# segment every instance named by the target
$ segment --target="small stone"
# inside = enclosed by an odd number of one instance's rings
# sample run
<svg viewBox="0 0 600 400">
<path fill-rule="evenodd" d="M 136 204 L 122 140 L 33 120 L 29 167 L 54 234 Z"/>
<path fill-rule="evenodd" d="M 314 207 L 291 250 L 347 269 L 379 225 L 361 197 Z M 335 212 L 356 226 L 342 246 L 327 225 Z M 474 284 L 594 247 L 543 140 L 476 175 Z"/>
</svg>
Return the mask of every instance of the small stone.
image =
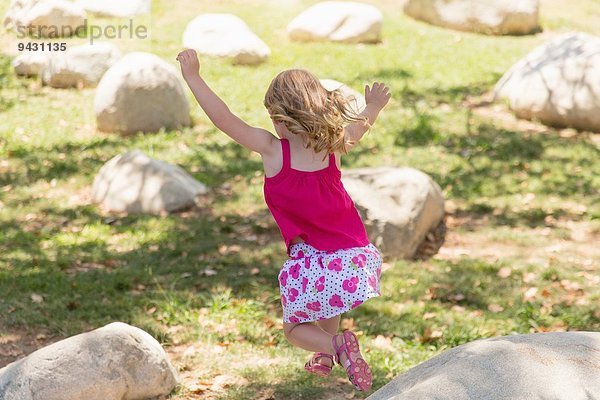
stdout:
<svg viewBox="0 0 600 400">
<path fill-rule="evenodd" d="M 381 30 L 383 19 L 382 13 L 374 6 L 357 2 L 344 2 L 322 1 L 312 6 L 293 19 L 287 26 L 287 33 L 292 40 L 299 41 L 327 41 L 353 43 L 375 43 L 380 41 Z"/>
<path fill-rule="evenodd" d="M 269 48 L 257 35 L 253 33 L 244 21 L 232 14 L 202 14 L 193 19 L 187 26 L 183 35 L 183 46 L 189 48 L 197 50 L 200 54 L 230 59 L 234 64 L 257 65 L 267 60 L 271 52 Z"/>
<path fill-rule="evenodd" d="M 427 22 L 433 25 L 464 31 L 475 32 L 484 34 L 503 35 L 529 34 L 538 30 L 539 8 L 539 0 L 504 0 L 500 1 L 492 0 L 407 0 L 404 4 L 404 12 L 413 18 Z"/>
<path fill-rule="evenodd" d="M 157 214 L 174 212 L 189 208 L 195 204 L 195 200 L 198 195 L 206 194 L 209 190 L 205 185 L 197 181 L 181 168 L 164 162 L 152 159 L 137 149 L 114 157 L 103 166 L 94 180 L 92 191 L 93 202 L 100 203 L 108 211 Z"/>
</svg>

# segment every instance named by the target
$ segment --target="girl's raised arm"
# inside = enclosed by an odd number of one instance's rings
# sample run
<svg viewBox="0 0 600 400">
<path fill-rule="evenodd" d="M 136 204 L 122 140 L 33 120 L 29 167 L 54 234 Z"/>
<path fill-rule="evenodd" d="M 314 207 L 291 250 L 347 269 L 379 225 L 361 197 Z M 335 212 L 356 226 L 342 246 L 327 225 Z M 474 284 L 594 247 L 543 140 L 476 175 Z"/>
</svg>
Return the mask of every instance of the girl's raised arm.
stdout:
<svg viewBox="0 0 600 400">
<path fill-rule="evenodd" d="M 379 113 L 387 104 L 391 96 L 389 89 L 385 84 L 376 82 L 370 87 L 365 85 L 365 92 L 366 108 L 359 114 L 362 116 L 366 116 L 368 120 L 368 125 L 361 122 L 357 122 L 350 124 L 345 127 L 345 138 L 353 141 L 353 144 L 346 144 L 346 150 L 348 150 L 355 144 L 359 142 L 362 137 L 377 118 Z"/>
<path fill-rule="evenodd" d="M 180 62 L 182 74 L 186 82 L 190 88 L 199 104 L 214 125 L 237 142 L 249 149 L 257 152 L 263 155 L 271 152 L 275 145 L 276 137 L 269 132 L 263 129 L 250 126 L 230 111 L 228 107 L 210 88 L 200 76 L 199 72 L 200 66 L 198 58 L 195 50 L 187 49 L 178 54 L 176 59 Z"/>
</svg>

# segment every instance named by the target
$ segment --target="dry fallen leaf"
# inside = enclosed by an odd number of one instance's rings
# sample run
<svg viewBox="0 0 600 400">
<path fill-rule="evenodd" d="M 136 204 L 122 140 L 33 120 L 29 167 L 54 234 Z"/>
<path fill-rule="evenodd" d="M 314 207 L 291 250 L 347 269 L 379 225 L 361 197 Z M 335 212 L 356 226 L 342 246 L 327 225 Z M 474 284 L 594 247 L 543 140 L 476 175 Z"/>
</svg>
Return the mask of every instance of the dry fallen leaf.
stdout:
<svg viewBox="0 0 600 400">
<path fill-rule="evenodd" d="M 390 338 L 389 337 L 385 337 L 382 335 L 378 335 L 372 342 L 373 346 L 380 349 L 388 351 L 394 351 L 394 347 L 393 346 Z"/>
<path fill-rule="evenodd" d="M 504 309 L 503 307 L 497 304 L 489 304 L 488 306 L 488 310 L 494 313 L 498 313 L 503 311 Z"/>
<path fill-rule="evenodd" d="M 34 293 L 32 293 L 30 297 L 33 302 L 36 303 L 42 303 L 44 300 L 42 296 L 38 294 Z"/>
<path fill-rule="evenodd" d="M 352 318 L 343 318 L 341 321 L 341 327 L 343 330 L 346 329 L 354 331 L 354 319 Z"/>
<path fill-rule="evenodd" d="M 536 287 L 531 287 L 527 289 L 524 294 L 524 300 L 526 301 L 530 301 L 534 299 L 538 291 L 538 288 Z"/>
<path fill-rule="evenodd" d="M 188 385 L 187 390 L 191 393 L 196 394 L 200 394 L 204 392 L 210 388 L 210 386 L 202 384 L 193 384 L 189 386 Z"/>
<path fill-rule="evenodd" d="M 465 295 L 461 293 L 456 293 L 458 294 L 452 294 L 448 296 L 448 300 L 453 301 L 459 302 L 465 299 Z"/>
<path fill-rule="evenodd" d="M 425 320 L 433 318 L 437 316 L 437 313 L 433 312 L 427 312 L 429 313 L 425 313 L 422 318 Z"/>
<path fill-rule="evenodd" d="M 524 273 L 523 274 L 523 282 L 528 283 L 529 283 L 535 280 L 537 276 L 535 273 L 530 272 L 526 272 Z"/>
<path fill-rule="evenodd" d="M 418 340 L 422 343 L 426 343 L 434 341 L 441 338 L 443 335 L 442 331 L 441 331 L 437 329 L 433 330 L 429 327 L 425 327 L 423 334 Z"/>
<path fill-rule="evenodd" d="M 200 272 L 201 275 L 210 276 L 212 276 L 217 275 L 217 271 L 214 270 L 210 268 L 207 268 Z"/>
<path fill-rule="evenodd" d="M 581 289 L 581 287 L 578 283 L 565 279 L 564 279 L 560 281 L 560 285 L 566 290 L 571 291 L 577 291 Z"/>
<path fill-rule="evenodd" d="M 502 278 L 506 278 L 510 276 L 512 273 L 512 269 L 509 267 L 503 267 L 498 271 L 497 276 L 498 276 Z"/>
</svg>

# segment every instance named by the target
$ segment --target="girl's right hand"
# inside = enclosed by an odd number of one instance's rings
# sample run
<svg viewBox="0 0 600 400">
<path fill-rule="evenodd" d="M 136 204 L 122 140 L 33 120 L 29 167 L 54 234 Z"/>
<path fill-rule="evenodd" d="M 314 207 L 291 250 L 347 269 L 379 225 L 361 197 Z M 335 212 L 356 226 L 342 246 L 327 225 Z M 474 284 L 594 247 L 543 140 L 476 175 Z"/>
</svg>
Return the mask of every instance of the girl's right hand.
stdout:
<svg viewBox="0 0 600 400">
<path fill-rule="evenodd" d="M 196 51 L 192 49 L 186 49 L 178 54 L 176 60 L 180 62 L 181 69 L 183 77 L 187 80 L 188 78 L 199 74 L 200 65 Z"/>
<path fill-rule="evenodd" d="M 382 83 L 374 82 L 372 86 L 373 87 L 365 86 L 365 100 L 367 105 L 371 104 L 378 107 L 379 109 L 383 109 L 388 102 L 391 96 L 389 89 L 386 85 Z"/>
</svg>

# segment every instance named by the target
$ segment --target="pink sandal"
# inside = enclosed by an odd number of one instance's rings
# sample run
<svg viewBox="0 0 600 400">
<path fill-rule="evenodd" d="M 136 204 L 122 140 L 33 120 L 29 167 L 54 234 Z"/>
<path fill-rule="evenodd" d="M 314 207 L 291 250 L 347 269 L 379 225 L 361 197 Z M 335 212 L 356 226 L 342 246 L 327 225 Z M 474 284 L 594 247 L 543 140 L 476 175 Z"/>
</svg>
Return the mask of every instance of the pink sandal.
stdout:
<svg viewBox="0 0 600 400">
<path fill-rule="evenodd" d="M 325 377 L 329 376 L 331 372 L 332 368 L 335 364 L 334 356 L 325 353 L 317 352 L 312 357 L 305 365 L 305 370 L 309 372 L 318 376 Z M 327 358 L 331 359 L 332 365 L 331 367 L 324 365 L 318 363 L 317 361 L 322 358 Z"/>
<path fill-rule="evenodd" d="M 361 391 L 366 391 L 370 390 L 372 383 L 372 375 L 369 366 L 361 355 L 357 338 L 355 334 L 349 330 L 345 330 L 341 335 L 343 339 L 343 343 L 338 346 L 336 342 L 337 335 L 332 338 L 332 343 L 336 353 L 336 357 L 341 366 L 340 356 L 342 353 L 346 355 L 346 360 L 343 366 L 347 373 L 350 380 L 357 389 Z"/>
</svg>

